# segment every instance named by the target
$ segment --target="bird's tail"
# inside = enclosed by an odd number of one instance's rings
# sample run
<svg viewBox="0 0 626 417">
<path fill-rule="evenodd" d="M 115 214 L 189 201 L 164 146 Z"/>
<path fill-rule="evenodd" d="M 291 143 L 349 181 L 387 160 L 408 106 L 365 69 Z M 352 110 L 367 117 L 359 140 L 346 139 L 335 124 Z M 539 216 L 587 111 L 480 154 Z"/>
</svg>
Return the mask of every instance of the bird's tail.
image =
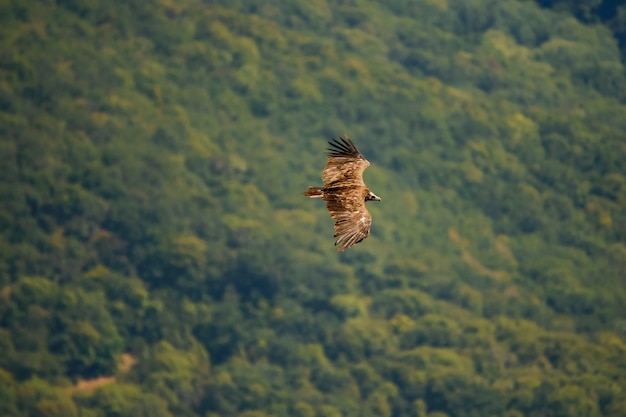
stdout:
<svg viewBox="0 0 626 417">
<path fill-rule="evenodd" d="M 323 194 L 322 187 L 319 187 L 309 186 L 307 190 L 302 193 L 305 196 L 312 198 L 322 198 Z"/>
</svg>

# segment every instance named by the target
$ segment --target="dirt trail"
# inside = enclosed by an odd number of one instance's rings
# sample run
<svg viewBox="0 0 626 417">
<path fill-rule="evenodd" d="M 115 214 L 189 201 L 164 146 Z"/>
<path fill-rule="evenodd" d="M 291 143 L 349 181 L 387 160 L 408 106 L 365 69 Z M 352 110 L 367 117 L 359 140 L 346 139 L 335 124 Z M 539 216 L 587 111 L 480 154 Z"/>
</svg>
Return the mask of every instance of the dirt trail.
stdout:
<svg viewBox="0 0 626 417">
<path fill-rule="evenodd" d="M 115 381 L 117 376 L 126 372 L 132 368 L 136 363 L 137 359 L 128 353 L 124 353 L 122 356 L 122 362 L 118 368 L 117 375 L 110 376 L 106 376 L 83 380 L 79 380 L 74 386 L 70 388 L 72 392 L 76 391 L 87 392 L 93 391 L 97 388 Z"/>
</svg>

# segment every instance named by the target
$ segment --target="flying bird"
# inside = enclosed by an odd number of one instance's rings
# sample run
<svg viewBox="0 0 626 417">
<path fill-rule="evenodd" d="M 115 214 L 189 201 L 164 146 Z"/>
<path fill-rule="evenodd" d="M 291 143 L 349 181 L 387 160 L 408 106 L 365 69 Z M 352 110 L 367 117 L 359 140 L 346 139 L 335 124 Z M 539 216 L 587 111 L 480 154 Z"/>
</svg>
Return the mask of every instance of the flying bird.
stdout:
<svg viewBox="0 0 626 417">
<path fill-rule="evenodd" d="M 302 194 L 311 198 L 322 198 L 325 202 L 331 217 L 335 220 L 334 229 L 335 244 L 339 252 L 359 243 L 369 235 L 372 218 L 365 205 L 365 201 L 381 201 L 381 198 L 372 193 L 364 183 L 362 176 L 364 171 L 370 164 L 358 150 L 348 135 L 329 141 L 328 160 L 322 175 L 324 186 L 320 187 L 311 186 Z"/>
</svg>

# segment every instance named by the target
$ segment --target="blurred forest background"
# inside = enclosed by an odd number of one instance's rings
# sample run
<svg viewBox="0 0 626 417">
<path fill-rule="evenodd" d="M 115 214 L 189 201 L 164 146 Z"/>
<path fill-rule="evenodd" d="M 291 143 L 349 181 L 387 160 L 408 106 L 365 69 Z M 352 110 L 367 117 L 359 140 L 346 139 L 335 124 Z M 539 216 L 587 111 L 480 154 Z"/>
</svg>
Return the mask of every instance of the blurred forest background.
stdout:
<svg viewBox="0 0 626 417">
<path fill-rule="evenodd" d="M 0 415 L 7 417 L 219 417 L 523 417 L 624 417 L 626 391 L 626 7 L 613 1 L 431 0 L 129 0 L 0 0 Z M 384 201 L 369 206 L 374 218 L 371 237 L 343 254 L 334 252 L 331 221 L 322 202 L 305 199 L 299 192 L 320 182 L 327 139 L 348 133 L 371 163 L 364 180 Z"/>
</svg>

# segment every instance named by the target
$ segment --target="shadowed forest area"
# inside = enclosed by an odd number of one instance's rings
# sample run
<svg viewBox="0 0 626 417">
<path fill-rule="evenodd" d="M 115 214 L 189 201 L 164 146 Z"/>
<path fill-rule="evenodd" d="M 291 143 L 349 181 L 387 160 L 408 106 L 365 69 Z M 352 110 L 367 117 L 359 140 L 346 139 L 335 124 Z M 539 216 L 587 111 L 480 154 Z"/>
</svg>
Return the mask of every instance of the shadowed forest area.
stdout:
<svg viewBox="0 0 626 417">
<path fill-rule="evenodd" d="M 0 413 L 4 417 L 622 417 L 626 408 L 626 9 L 612 1 L 448 0 L 132 0 L 124 2 L 97 0 L 2 0 L 0 8 Z M 327 139 L 347 133 L 371 163 L 364 181 L 383 201 L 368 206 L 373 216 L 372 236 L 344 253 L 334 252 L 332 222 L 322 202 L 301 196 L 307 186 L 320 184 Z"/>
</svg>

